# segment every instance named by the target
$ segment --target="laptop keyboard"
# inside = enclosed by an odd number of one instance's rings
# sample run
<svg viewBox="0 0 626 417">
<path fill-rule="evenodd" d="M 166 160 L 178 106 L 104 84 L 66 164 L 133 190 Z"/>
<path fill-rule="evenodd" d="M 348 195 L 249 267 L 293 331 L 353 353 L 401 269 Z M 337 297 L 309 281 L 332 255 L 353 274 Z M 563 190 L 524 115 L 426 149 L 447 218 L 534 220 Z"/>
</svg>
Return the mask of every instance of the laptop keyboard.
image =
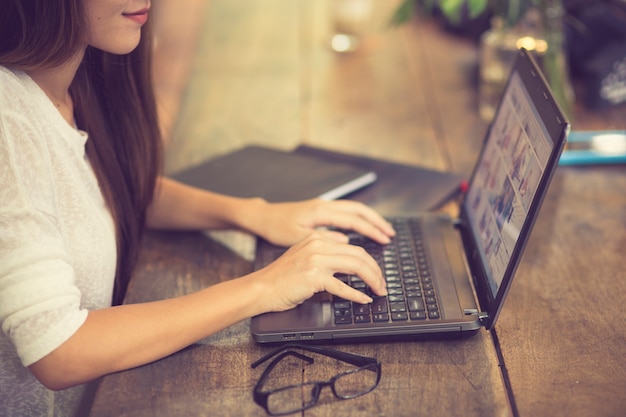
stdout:
<svg viewBox="0 0 626 417">
<path fill-rule="evenodd" d="M 374 257 L 383 271 L 387 284 L 388 295 L 384 297 L 374 295 L 366 283 L 356 276 L 336 273 L 337 278 L 372 297 L 374 303 L 363 305 L 334 296 L 333 301 L 334 319 L 336 325 L 360 323 L 404 322 L 418 320 L 436 320 L 440 318 L 440 312 L 424 247 L 419 222 L 415 219 L 397 218 L 390 219 L 397 233 L 391 243 L 384 246 L 360 235 L 351 235 L 351 244 L 361 246 Z"/>
</svg>

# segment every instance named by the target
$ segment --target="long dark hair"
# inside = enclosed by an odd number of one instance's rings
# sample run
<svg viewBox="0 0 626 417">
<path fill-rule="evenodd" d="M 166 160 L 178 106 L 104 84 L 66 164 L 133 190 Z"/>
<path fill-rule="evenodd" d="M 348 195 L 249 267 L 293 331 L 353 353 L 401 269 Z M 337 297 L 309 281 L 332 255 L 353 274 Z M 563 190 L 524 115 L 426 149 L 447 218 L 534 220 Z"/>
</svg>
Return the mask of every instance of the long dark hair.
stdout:
<svg viewBox="0 0 626 417">
<path fill-rule="evenodd" d="M 70 89 L 77 127 L 89 133 L 86 152 L 98 180 L 102 192 L 115 220 L 116 226 L 118 256 L 113 304 L 121 303 L 137 256 L 145 223 L 147 208 L 153 197 L 157 177 L 161 169 L 162 143 L 152 85 L 151 62 L 152 39 L 149 22 L 142 29 L 141 41 L 134 51 L 126 55 L 114 55 L 89 46 Z M 85 25 L 82 0 L 0 0 L 0 64 L 18 70 L 49 69 L 62 65 L 77 53 Z"/>
</svg>

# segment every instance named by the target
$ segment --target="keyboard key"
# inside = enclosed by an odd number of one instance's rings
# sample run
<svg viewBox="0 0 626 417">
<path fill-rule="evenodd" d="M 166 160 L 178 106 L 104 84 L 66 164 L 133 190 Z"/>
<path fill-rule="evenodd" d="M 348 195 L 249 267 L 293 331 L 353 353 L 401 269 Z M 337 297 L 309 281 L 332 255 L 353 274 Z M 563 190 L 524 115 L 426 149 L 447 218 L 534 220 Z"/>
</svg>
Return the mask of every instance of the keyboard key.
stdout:
<svg viewBox="0 0 626 417">
<path fill-rule="evenodd" d="M 360 291 L 364 291 L 367 287 L 367 285 L 366 283 L 362 281 L 357 281 L 359 282 L 354 282 L 350 285 L 354 288 Z"/>
<path fill-rule="evenodd" d="M 349 283 L 349 275 L 341 273 L 335 273 L 334 276 L 336 278 L 347 284 Z"/>
<path fill-rule="evenodd" d="M 370 310 L 368 305 L 366 304 L 362 304 L 354 303 L 353 309 L 353 313 L 356 315 L 362 315 L 369 314 Z"/>
<path fill-rule="evenodd" d="M 420 229 L 419 221 L 403 218 L 390 219 L 396 231 L 396 235 L 389 244 L 382 246 L 369 239 L 354 233 L 350 234 L 352 243 L 362 247 L 371 254 L 384 272 L 387 285 L 388 296 L 384 297 L 379 297 L 372 293 L 370 288 L 360 279 L 352 275 L 346 275 L 348 283 L 357 289 L 373 297 L 374 301 L 368 306 L 353 306 L 348 301 L 349 307 L 342 303 L 333 305 L 341 321 L 348 317 L 360 322 L 369 321 L 380 322 L 395 321 L 436 319 L 440 318 L 432 277 L 429 270 L 429 259 L 425 252 L 425 245 Z M 341 274 L 337 274 L 338 278 L 345 282 L 345 277 Z M 342 309 L 349 308 L 347 315 Z"/>
<path fill-rule="evenodd" d="M 388 313 L 387 298 L 385 297 L 374 297 L 370 307 L 373 314 L 380 313 Z"/>
<path fill-rule="evenodd" d="M 392 321 L 404 321 L 408 320 L 408 316 L 406 312 L 400 312 L 396 313 L 392 313 L 391 315 Z"/>
<path fill-rule="evenodd" d="M 425 306 L 421 298 L 413 297 L 407 299 L 407 303 L 409 311 L 423 311 L 425 310 Z"/>
<path fill-rule="evenodd" d="M 425 311 L 412 311 L 414 312 L 410 312 L 409 315 L 411 320 L 425 320 L 427 316 Z"/>
<path fill-rule="evenodd" d="M 387 276 L 385 277 L 388 284 L 391 283 L 399 283 L 401 286 L 401 280 L 399 275 L 394 275 L 396 276 Z"/>
<path fill-rule="evenodd" d="M 346 316 L 351 317 L 352 315 L 350 309 L 339 309 L 335 308 L 334 311 L 334 315 L 335 317 Z"/>
<path fill-rule="evenodd" d="M 350 316 L 341 316 L 337 317 L 336 315 L 335 320 L 335 324 L 339 325 L 344 324 L 352 324 L 352 317 Z"/>
<path fill-rule="evenodd" d="M 391 312 L 393 313 L 402 312 L 406 312 L 406 306 L 403 302 L 401 303 L 396 302 L 394 303 L 390 303 L 389 307 Z"/>
<path fill-rule="evenodd" d="M 389 317 L 388 313 L 374 313 L 372 317 L 374 322 L 387 322 L 389 321 Z"/>
<path fill-rule="evenodd" d="M 368 323 L 372 320 L 370 320 L 370 315 L 368 314 L 366 315 L 362 314 L 364 315 L 359 314 L 354 316 L 354 323 Z"/>
</svg>

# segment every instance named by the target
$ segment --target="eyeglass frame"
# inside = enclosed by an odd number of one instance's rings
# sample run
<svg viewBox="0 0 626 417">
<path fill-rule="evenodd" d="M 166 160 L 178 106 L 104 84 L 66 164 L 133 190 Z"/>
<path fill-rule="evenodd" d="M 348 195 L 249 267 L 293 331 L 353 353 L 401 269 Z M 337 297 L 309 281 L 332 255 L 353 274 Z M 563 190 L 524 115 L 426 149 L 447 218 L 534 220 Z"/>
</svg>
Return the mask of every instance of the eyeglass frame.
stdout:
<svg viewBox="0 0 626 417">
<path fill-rule="evenodd" d="M 273 357 L 275 357 L 265 369 L 260 377 L 253 390 L 253 398 L 256 404 L 264 408 L 269 415 L 278 416 L 290 414 L 297 412 L 306 410 L 316 405 L 321 391 L 325 387 L 329 385 L 335 397 L 342 400 L 356 398 L 366 394 L 374 390 L 380 382 L 382 367 L 378 359 L 336 350 L 313 346 L 290 343 L 282 346 L 275 350 L 270 352 L 251 364 L 251 368 L 255 368 Z M 323 355 L 358 367 L 348 371 L 340 373 L 325 381 L 312 381 L 308 383 L 295 384 L 266 391 L 261 389 L 268 378 L 270 373 L 279 362 L 288 356 L 295 356 L 311 364 L 314 363 L 314 359 L 293 350 L 298 349 Z M 315 395 L 310 403 L 304 405 L 300 408 L 288 412 L 280 413 L 272 413 L 268 408 L 268 399 L 271 394 L 291 388 L 299 387 L 305 385 L 311 385 L 316 387 Z M 346 396 L 341 396 L 337 394 L 334 383 L 340 378 L 346 375 L 367 369 L 375 367 L 376 373 L 376 381 L 369 390 L 354 395 Z"/>
</svg>

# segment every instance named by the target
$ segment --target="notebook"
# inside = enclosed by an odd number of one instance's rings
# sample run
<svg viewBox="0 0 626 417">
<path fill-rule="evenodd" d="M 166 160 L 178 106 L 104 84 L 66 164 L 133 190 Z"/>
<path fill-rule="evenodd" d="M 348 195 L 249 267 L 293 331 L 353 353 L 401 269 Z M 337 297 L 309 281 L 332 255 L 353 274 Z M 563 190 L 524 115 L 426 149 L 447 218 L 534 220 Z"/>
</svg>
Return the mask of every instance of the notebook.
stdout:
<svg viewBox="0 0 626 417">
<path fill-rule="evenodd" d="M 584 131 L 577 131 L 573 130 L 568 137 L 568 142 L 560 158 L 559 165 L 588 165 L 611 164 L 622 164 L 626 163 L 626 130 Z"/>
<path fill-rule="evenodd" d="M 244 198 L 261 196 L 271 202 L 298 201 L 317 197 L 328 200 L 333 200 L 347 195 L 376 181 L 377 175 L 373 170 L 352 164 L 327 160 L 310 155 L 304 155 L 256 145 L 251 145 L 184 170 L 173 175 L 174 178 L 184 183 L 223 194 Z"/>
<path fill-rule="evenodd" d="M 293 153 L 314 156 L 329 161 L 352 164 L 374 171 L 377 175 L 376 186 L 362 188 L 350 194 L 349 198 L 370 205 L 375 206 L 384 213 L 403 214 L 431 210 L 436 208 L 447 202 L 461 190 L 466 177 L 458 173 L 447 171 L 441 171 L 413 165 L 409 165 L 378 158 L 372 158 L 359 155 L 349 154 L 303 145 L 299 145 Z M 411 192 L 406 192 L 409 187 Z"/>
<path fill-rule="evenodd" d="M 530 54 L 522 48 L 517 55 L 495 115 L 487 131 L 481 151 L 460 206 L 460 216 L 455 218 L 432 212 L 418 213 L 393 219 L 400 226 L 407 226 L 407 231 L 399 232 L 391 244 L 382 246 L 355 235 L 351 241 L 366 248 L 378 260 L 386 276 L 389 296 L 375 298 L 374 303 L 362 305 L 339 299 L 326 293 L 319 293 L 296 308 L 285 312 L 262 314 L 251 319 L 251 334 L 257 343 L 279 343 L 288 341 L 335 342 L 351 342 L 417 338 L 470 336 L 482 328 L 491 329 L 495 324 L 513 279 L 517 267 L 569 133 L 569 124 L 554 98 L 547 83 Z M 259 244 L 254 267 L 260 268 L 280 253 L 279 249 L 268 244 Z M 337 278 L 364 291 L 369 290 L 358 277 L 336 274 Z M 402 236 L 408 237 L 408 244 L 400 243 Z"/>
</svg>

